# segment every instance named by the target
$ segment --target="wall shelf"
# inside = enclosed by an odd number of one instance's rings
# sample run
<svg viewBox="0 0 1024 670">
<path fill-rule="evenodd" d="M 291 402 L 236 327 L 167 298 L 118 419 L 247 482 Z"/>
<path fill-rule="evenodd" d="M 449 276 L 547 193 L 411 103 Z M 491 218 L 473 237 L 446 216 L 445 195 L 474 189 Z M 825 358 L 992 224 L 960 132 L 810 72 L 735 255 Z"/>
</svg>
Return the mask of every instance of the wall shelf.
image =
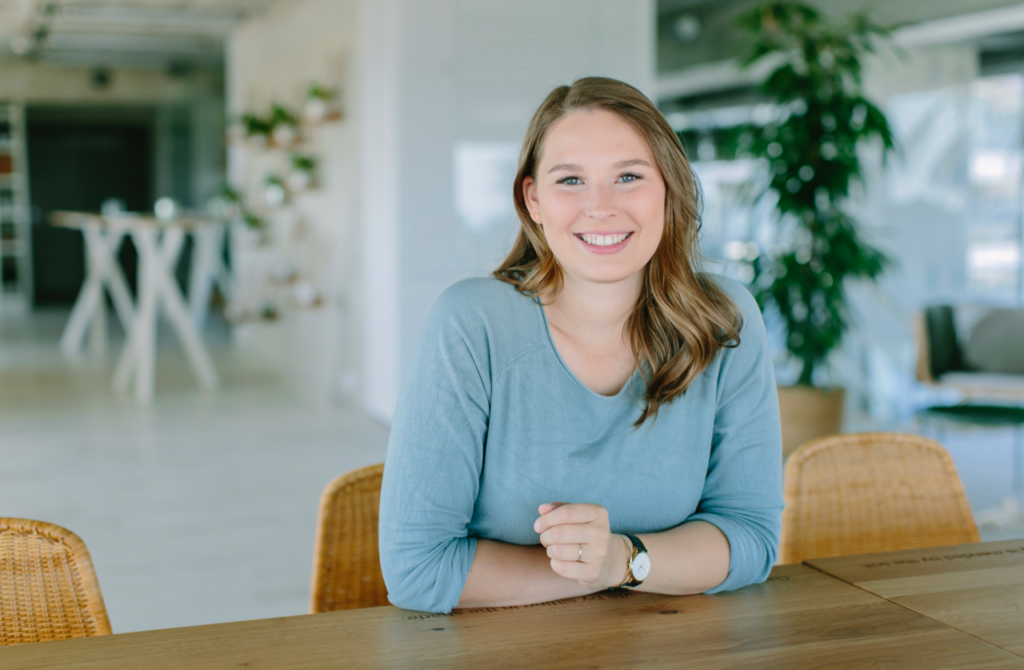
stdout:
<svg viewBox="0 0 1024 670">
<path fill-rule="evenodd" d="M 0 101 L 0 234 L 0 312 L 25 311 L 32 305 L 31 224 L 28 169 L 26 147 L 26 129 L 24 104 Z"/>
</svg>

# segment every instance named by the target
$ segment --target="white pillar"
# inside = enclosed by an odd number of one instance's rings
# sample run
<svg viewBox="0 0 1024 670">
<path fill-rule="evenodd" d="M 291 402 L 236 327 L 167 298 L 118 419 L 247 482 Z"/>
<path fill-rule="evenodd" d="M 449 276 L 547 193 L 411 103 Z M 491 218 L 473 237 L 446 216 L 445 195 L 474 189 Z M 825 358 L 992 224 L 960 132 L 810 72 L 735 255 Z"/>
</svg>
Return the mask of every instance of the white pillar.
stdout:
<svg viewBox="0 0 1024 670">
<path fill-rule="evenodd" d="M 362 0 L 359 68 L 361 144 L 361 227 L 363 282 L 362 303 L 363 343 L 363 381 L 365 409 L 379 419 L 390 421 L 397 398 L 400 380 L 399 255 L 398 223 L 400 191 L 398 162 L 399 150 L 399 0 Z"/>
</svg>

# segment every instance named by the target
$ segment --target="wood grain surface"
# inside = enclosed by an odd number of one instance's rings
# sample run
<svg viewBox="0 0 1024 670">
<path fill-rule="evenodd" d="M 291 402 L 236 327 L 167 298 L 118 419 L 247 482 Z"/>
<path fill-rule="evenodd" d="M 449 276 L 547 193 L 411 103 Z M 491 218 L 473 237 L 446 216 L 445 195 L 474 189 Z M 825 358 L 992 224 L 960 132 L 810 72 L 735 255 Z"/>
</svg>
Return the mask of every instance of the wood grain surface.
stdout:
<svg viewBox="0 0 1024 670">
<path fill-rule="evenodd" d="M 1020 656 L 1024 658 L 1024 539 L 884 553 L 810 560 L 806 564 Z"/>
<path fill-rule="evenodd" d="M 458 611 L 451 615 L 421 613 L 387 607 L 23 645 L 0 649 L 0 666 L 6 670 L 34 668 L 183 670 L 214 668 L 286 669 L 355 668 L 607 668 L 797 668 L 1024 668 L 1023 659 L 803 565 L 777 566 L 767 582 L 722 595 L 678 597 L 608 591 L 594 596 L 527 607 Z"/>
</svg>

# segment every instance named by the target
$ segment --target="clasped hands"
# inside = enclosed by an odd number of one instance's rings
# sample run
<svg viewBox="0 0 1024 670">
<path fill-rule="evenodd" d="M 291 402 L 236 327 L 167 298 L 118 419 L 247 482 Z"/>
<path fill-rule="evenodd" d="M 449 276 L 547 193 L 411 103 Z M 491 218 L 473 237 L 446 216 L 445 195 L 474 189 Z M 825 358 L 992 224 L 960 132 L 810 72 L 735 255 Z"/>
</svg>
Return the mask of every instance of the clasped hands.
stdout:
<svg viewBox="0 0 1024 670">
<path fill-rule="evenodd" d="M 598 504 L 576 504 L 555 502 L 541 505 L 538 509 L 541 516 L 534 524 L 534 530 L 540 534 L 540 542 L 546 549 L 552 570 L 560 576 L 578 581 L 584 587 L 597 590 L 619 586 L 625 578 L 627 561 L 631 553 L 622 537 L 611 533 L 607 509 Z"/>
</svg>

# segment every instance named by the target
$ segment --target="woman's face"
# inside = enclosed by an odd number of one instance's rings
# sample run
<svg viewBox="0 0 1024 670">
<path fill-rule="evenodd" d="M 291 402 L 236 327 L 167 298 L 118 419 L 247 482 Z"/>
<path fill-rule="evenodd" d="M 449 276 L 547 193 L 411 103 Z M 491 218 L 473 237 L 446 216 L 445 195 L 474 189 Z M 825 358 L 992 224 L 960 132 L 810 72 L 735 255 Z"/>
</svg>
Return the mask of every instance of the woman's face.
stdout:
<svg viewBox="0 0 1024 670">
<path fill-rule="evenodd" d="M 548 243 L 567 279 L 595 283 L 610 283 L 639 278 L 658 247 L 663 232 L 665 213 L 665 183 L 648 144 L 634 129 L 614 113 L 604 110 L 587 110 L 570 113 L 553 124 L 547 134 L 534 178 L 527 176 L 523 181 L 525 200 L 532 219 L 541 226 Z"/>
</svg>

